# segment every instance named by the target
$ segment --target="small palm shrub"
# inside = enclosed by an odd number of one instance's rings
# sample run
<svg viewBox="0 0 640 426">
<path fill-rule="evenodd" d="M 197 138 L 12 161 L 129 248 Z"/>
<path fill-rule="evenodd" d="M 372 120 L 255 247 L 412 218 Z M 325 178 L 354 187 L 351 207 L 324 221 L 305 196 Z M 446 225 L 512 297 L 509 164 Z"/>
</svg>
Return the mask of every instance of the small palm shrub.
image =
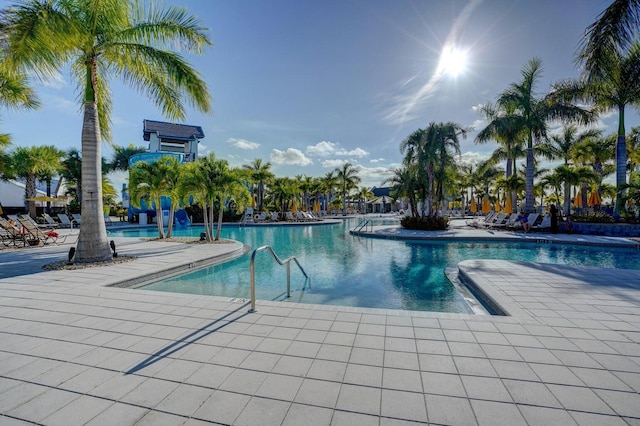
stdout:
<svg viewBox="0 0 640 426">
<path fill-rule="evenodd" d="M 574 222 L 604 223 L 616 223 L 614 217 L 604 212 L 597 211 L 593 212 L 584 213 L 576 214 L 572 214 L 572 218 Z"/>
<path fill-rule="evenodd" d="M 401 226 L 406 229 L 413 230 L 445 230 L 448 226 L 448 218 L 444 217 L 420 217 L 406 216 L 401 219 Z"/>
</svg>

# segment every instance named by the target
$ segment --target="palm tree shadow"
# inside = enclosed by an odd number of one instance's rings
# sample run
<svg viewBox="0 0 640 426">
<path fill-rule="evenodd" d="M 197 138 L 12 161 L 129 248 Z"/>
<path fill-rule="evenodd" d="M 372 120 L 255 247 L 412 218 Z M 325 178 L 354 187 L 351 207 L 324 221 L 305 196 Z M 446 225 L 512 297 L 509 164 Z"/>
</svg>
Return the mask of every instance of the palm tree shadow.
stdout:
<svg viewBox="0 0 640 426">
<path fill-rule="evenodd" d="M 232 316 L 242 310 L 248 307 L 250 302 L 245 302 L 236 309 L 231 311 L 189 334 L 157 351 L 125 372 L 125 375 L 133 374 L 159 361 L 216 332 L 244 317 L 250 314 L 248 311 L 227 321 L 226 319 Z"/>
</svg>

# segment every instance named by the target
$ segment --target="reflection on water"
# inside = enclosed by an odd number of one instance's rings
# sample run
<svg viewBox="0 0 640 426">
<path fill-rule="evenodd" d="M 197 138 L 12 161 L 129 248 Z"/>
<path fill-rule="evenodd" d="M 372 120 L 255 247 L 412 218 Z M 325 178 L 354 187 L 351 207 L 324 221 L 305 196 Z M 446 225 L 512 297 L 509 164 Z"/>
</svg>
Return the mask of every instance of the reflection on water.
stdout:
<svg viewBox="0 0 640 426">
<path fill-rule="evenodd" d="M 468 259 L 498 259 L 596 266 L 615 268 L 640 269 L 640 261 L 635 250 L 611 248 L 547 244 L 516 243 L 403 241 L 355 237 L 348 234 L 348 230 L 358 223 L 351 220 L 345 223 L 318 226 L 222 227 L 222 237 L 240 241 L 254 248 L 270 244 L 281 258 L 295 255 L 311 279 L 308 283 L 296 266 L 291 267 L 292 302 L 447 312 L 468 312 L 467 307 L 444 274 L 444 268 Z M 238 259 L 149 285 L 144 289 L 245 298 L 249 297 L 249 254 Z M 277 264 L 267 252 L 259 252 L 256 258 L 256 290 L 258 299 L 282 300 L 286 287 L 286 269 Z M 133 231 L 121 231 L 120 236 L 154 236 L 156 231 L 145 234 Z M 180 230 L 177 236 L 198 236 L 201 229 Z"/>
</svg>

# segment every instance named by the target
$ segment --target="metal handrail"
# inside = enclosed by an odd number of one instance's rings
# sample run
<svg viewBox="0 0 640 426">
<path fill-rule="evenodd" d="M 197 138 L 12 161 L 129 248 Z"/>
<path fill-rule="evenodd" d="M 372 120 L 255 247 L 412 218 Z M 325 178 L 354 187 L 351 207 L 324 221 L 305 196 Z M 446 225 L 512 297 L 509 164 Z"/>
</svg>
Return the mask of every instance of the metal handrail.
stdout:
<svg viewBox="0 0 640 426">
<path fill-rule="evenodd" d="M 359 232 L 364 228 L 370 223 L 370 221 L 369 219 L 365 219 L 356 226 L 353 230 L 353 232 Z"/>
<path fill-rule="evenodd" d="M 255 257 L 258 252 L 264 250 L 268 250 L 280 265 L 286 266 L 287 280 L 287 297 L 290 297 L 290 262 L 294 261 L 307 280 L 310 279 L 294 255 L 282 261 L 274 251 L 271 246 L 265 245 L 254 250 L 251 257 L 250 264 L 250 273 L 251 295 L 251 307 L 249 312 L 256 312 L 255 305 L 256 300 L 255 293 Z"/>
</svg>

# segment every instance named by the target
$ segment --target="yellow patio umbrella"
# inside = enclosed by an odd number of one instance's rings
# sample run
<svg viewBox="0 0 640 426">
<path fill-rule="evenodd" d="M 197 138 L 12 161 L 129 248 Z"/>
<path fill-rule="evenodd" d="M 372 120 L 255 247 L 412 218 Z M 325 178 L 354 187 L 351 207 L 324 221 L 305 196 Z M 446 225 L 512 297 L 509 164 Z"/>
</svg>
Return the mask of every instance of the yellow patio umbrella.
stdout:
<svg viewBox="0 0 640 426">
<path fill-rule="evenodd" d="M 499 202 L 500 201 L 496 201 L 494 204 L 494 210 L 497 212 L 501 211 L 501 206 Z"/>
<path fill-rule="evenodd" d="M 472 213 L 476 213 L 477 211 L 477 207 L 476 203 L 475 198 L 472 198 L 471 204 L 470 206 L 470 210 Z"/>
<path fill-rule="evenodd" d="M 294 213 L 298 212 L 297 205 L 295 201 L 293 201 L 291 208 L 291 212 L 295 212 Z"/>
<path fill-rule="evenodd" d="M 512 200 L 511 194 L 510 196 L 509 194 L 506 198 L 504 210 L 504 213 L 508 214 L 512 214 L 513 213 Z"/>
<path fill-rule="evenodd" d="M 575 198 L 573 202 L 574 207 L 582 207 L 582 198 L 581 191 L 578 191 Z"/>
<path fill-rule="evenodd" d="M 45 202 L 65 202 L 71 197 L 65 196 L 58 197 L 44 196 L 35 196 L 37 197 L 26 198 L 26 201 Z"/>
<path fill-rule="evenodd" d="M 485 194 L 482 201 L 482 206 L 481 210 L 483 214 L 486 214 L 490 212 L 491 210 L 491 205 L 489 201 L 488 196 Z"/>
<path fill-rule="evenodd" d="M 595 190 L 591 192 L 591 193 L 588 200 L 588 206 L 593 206 L 600 205 L 601 203 L 601 199 L 597 191 L 598 190 Z"/>
<path fill-rule="evenodd" d="M 315 201 L 313 207 L 313 211 L 316 212 L 320 211 L 320 205 L 318 201 Z"/>
</svg>

